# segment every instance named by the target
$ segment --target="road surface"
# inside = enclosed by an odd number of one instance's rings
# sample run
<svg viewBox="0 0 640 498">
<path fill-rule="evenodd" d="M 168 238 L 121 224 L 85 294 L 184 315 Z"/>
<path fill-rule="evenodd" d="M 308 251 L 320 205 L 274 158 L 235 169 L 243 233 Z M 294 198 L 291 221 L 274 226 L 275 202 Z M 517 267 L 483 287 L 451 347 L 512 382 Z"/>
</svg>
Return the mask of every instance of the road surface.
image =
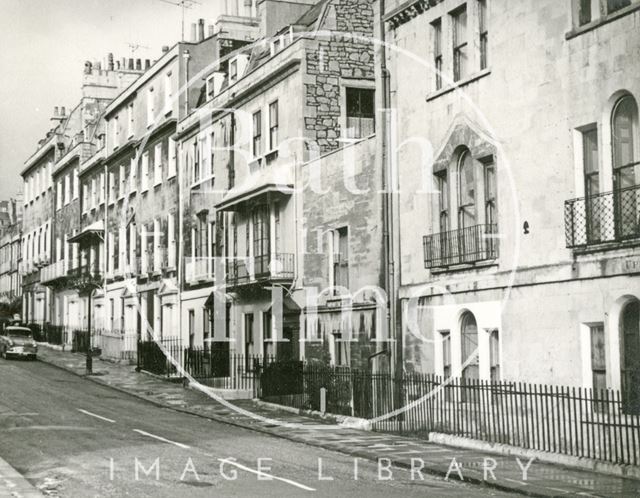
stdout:
<svg viewBox="0 0 640 498">
<path fill-rule="evenodd" d="M 376 463 L 321 449 L 155 406 L 40 362 L 9 361 L 0 359 L 0 457 L 46 495 L 67 497 L 110 496 L 160 497 L 241 496 L 364 496 L 368 497 L 481 496 L 508 496 L 490 488 L 451 481 L 425 474 L 411 476 L 409 471 L 394 468 L 379 472 Z M 7 495 L 0 481 L 0 496 Z"/>
</svg>

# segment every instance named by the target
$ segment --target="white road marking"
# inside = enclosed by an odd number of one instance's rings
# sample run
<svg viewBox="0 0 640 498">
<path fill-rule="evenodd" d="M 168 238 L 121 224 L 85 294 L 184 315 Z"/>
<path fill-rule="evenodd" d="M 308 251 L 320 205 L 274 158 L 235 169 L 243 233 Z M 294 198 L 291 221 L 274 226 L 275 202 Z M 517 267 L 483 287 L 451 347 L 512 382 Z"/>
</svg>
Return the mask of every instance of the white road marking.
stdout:
<svg viewBox="0 0 640 498">
<path fill-rule="evenodd" d="M 181 448 L 186 449 L 190 449 L 190 446 L 161 437 L 147 432 L 136 429 L 133 429 L 133 431 L 145 436 L 167 443 L 172 444 Z"/>
<path fill-rule="evenodd" d="M 527 486 L 528 484 L 527 482 L 513 479 L 507 478 L 503 478 L 504 480 L 512 482 L 520 485 Z"/>
<path fill-rule="evenodd" d="M 116 423 L 116 421 L 99 415 L 82 409 L 76 409 L 80 412 L 92 417 L 111 423 Z"/>
<path fill-rule="evenodd" d="M 254 474 L 270 478 L 271 479 L 280 481 L 291 485 L 307 491 L 316 491 L 316 489 L 307 486 L 292 480 L 276 476 L 260 471 L 255 470 L 249 467 L 243 465 L 233 460 L 227 459 L 222 459 L 218 458 L 219 461 L 227 464 L 235 466 L 241 469 Z"/>
</svg>

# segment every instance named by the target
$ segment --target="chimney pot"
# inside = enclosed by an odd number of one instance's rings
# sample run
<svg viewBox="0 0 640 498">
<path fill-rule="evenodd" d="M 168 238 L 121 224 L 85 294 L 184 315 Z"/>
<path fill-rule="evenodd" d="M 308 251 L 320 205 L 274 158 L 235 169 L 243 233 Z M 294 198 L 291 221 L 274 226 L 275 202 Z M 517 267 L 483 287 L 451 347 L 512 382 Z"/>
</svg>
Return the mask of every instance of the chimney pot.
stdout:
<svg viewBox="0 0 640 498">
<path fill-rule="evenodd" d="M 121 67 L 120 61 L 116 61 L 116 67 L 118 71 L 119 69 L 120 71 Z"/>
<path fill-rule="evenodd" d="M 165 46 L 167 45 L 163 46 L 162 47 L 162 53 L 165 53 L 169 51 L 169 46 Z"/>
<path fill-rule="evenodd" d="M 107 68 L 109 71 L 113 71 L 114 67 L 114 60 L 113 53 L 109 53 L 108 56 L 108 63 Z"/>
<path fill-rule="evenodd" d="M 200 41 L 204 40 L 205 36 L 205 20 L 201 17 L 198 21 L 198 41 Z"/>
<path fill-rule="evenodd" d="M 92 70 L 92 65 L 91 61 L 85 61 L 84 75 L 85 74 L 91 74 Z"/>
<path fill-rule="evenodd" d="M 59 113 L 59 109 L 58 106 L 55 106 L 54 109 L 54 117 L 57 117 Z"/>
<path fill-rule="evenodd" d="M 142 63 L 141 59 L 136 59 L 135 63 L 136 65 L 136 70 L 140 71 L 141 69 L 142 71 Z"/>
<path fill-rule="evenodd" d="M 129 58 L 128 63 L 128 69 L 133 70 L 134 70 L 134 60 L 133 58 Z"/>
<path fill-rule="evenodd" d="M 151 63 L 150 59 L 145 59 L 145 70 L 149 69 L 151 67 Z"/>
<path fill-rule="evenodd" d="M 62 106 L 61 109 L 61 116 L 65 116 L 66 112 L 65 106 Z"/>
<path fill-rule="evenodd" d="M 101 61 L 100 63 L 99 61 L 95 63 L 95 66 L 99 72 L 101 69 Z"/>
</svg>

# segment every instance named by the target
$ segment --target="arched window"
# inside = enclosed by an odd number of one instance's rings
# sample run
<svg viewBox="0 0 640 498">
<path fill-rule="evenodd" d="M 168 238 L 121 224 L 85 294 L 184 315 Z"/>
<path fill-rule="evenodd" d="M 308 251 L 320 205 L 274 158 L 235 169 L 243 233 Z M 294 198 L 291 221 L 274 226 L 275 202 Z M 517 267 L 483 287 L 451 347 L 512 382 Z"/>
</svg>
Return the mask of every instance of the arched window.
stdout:
<svg viewBox="0 0 640 498">
<path fill-rule="evenodd" d="M 473 160 L 468 149 L 464 149 L 461 153 L 458 160 L 458 187 L 459 199 L 458 206 L 459 228 L 464 228 L 472 226 L 476 224 L 476 197 L 475 178 L 473 164 Z"/>
<path fill-rule="evenodd" d="M 622 310 L 620 320 L 621 371 L 621 384 L 623 396 L 623 403 L 625 412 L 630 413 L 640 413 L 640 301 L 634 300 L 626 304 Z"/>
<path fill-rule="evenodd" d="M 620 238 L 636 237 L 639 233 L 638 220 L 638 203 L 636 197 L 636 188 L 629 188 L 637 185 L 640 178 L 639 164 L 634 145 L 638 115 L 637 106 L 633 96 L 625 95 L 616 102 L 612 115 L 612 139 L 613 161 L 615 200 L 616 236 Z"/>
<path fill-rule="evenodd" d="M 461 317 L 461 358 L 463 367 L 461 376 L 465 379 L 479 379 L 478 358 L 478 331 L 476 319 L 472 313 L 467 311 Z"/>
<path fill-rule="evenodd" d="M 631 95 L 625 95 L 617 101 L 614 107 L 612 115 L 612 136 L 614 179 L 616 189 L 620 189 L 636 185 L 638 177 L 636 171 L 638 164 L 638 160 L 634 146 L 634 142 L 638 117 L 638 111 L 636 103 L 634 99 Z"/>
</svg>

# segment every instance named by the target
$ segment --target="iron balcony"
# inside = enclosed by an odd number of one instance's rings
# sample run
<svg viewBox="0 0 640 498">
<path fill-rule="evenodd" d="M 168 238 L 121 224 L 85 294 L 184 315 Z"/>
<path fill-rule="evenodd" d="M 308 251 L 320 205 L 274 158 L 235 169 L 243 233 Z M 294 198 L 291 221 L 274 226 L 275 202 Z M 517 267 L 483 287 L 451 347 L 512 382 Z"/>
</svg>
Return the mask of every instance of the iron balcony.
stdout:
<svg viewBox="0 0 640 498">
<path fill-rule="evenodd" d="M 564 211 L 566 244 L 566 248 L 578 248 L 599 244 L 620 242 L 640 238 L 640 185 L 575 199 L 565 201 L 565 207 Z"/>
<path fill-rule="evenodd" d="M 440 268 L 463 264 L 473 264 L 478 262 L 497 259 L 498 255 L 497 226 L 493 224 L 482 224 L 424 236 L 423 241 L 425 269 Z"/>
<path fill-rule="evenodd" d="M 267 282 L 289 282 L 293 280 L 295 271 L 295 261 L 294 254 L 286 253 L 276 253 L 274 254 L 262 255 L 258 256 L 232 259 L 227 261 L 226 268 L 226 282 L 228 286 L 235 287 L 254 283 Z"/>
</svg>

